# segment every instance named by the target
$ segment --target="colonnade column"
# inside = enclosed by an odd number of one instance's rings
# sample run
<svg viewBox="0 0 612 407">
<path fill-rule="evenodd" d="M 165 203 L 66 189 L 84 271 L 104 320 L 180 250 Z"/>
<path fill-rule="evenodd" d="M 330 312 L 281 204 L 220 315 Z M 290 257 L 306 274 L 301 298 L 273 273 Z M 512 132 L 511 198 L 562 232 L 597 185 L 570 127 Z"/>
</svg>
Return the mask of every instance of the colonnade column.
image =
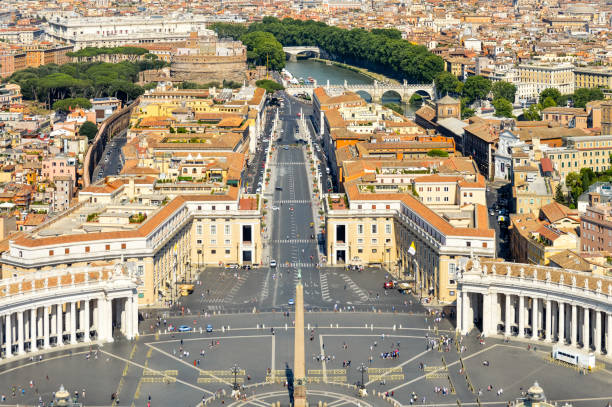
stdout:
<svg viewBox="0 0 612 407">
<path fill-rule="evenodd" d="M 8 313 L 5 317 L 5 337 L 6 347 L 5 354 L 7 358 L 12 356 L 12 314 Z"/>
<path fill-rule="evenodd" d="M 492 315 L 492 311 L 493 311 L 491 306 L 492 294 L 488 293 L 482 295 L 482 330 L 484 335 L 487 336 L 490 334 L 490 328 Z"/>
<path fill-rule="evenodd" d="M 522 338 L 526 335 L 524 335 L 525 321 L 525 299 L 524 295 L 519 295 L 519 304 L 518 308 L 519 316 L 519 330 L 518 337 Z"/>
<path fill-rule="evenodd" d="M 551 335 L 552 331 L 551 327 L 552 323 L 552 310 L 551 308 L 552 304 L 551 300 L 547 299 L 546 302 L 546 316 L 545 325 L 546 323 L 545 332 L 545 339 L 548 343 L 552 341 Z"/>
<path fill-rule="evenodd" d="M 538 309 L 539 303 L 538 305 L 539 300 L 536 298 L 532 298 L 532 340 L 537 340 L 538 338 L 538 326 L 539 328 L 538 321 Z"/>
<path fill-rule="evenodd" d="M 70 343 L 74 345 L 77 341 L 76 340 L 76 302 L 71 300 L 70 305 Z"/>
<path fill-rule="evenodd" d="M 563 302 L 559 302 L 558 305 L 559 312 L 558 323 L 558 342 L 563 345 L 565 342 L 565 305 Z"/>
<path fill-rule="evenodd" d="M 50 310 L 49 306 L 44 306 L 43 311 L 43 321 L 44 343 L 44 348 L 47 349 L 50 347 L 50 343 L 49 336 L 50 336 L 49 327 Z"/>
<path fill-rule="evenodd" d="M 504 333 L 507 338 L 511 335 L 511 325 L 510 321 L 511 315 L 510 311 L 511 303 L 511 297 L 508 293 L 505 296 L 505 312 L 504 329 Z"/>
<path fill-rule="evenodd" d="M 590 349 L 590 309 L 588 308 L 583 308 L 584 312 L 583 325 L 583 347 L 586 349 Z"/>
<path fill-rule="evenodd" d="M 609 358 L 612 356 L 612 313 L 608 313 L 607 316 L 607 339 L 606 352 Z"/>
<path fill-rule="evenodd" d="M 468 333 L 471 326 L 470 319 L 470 314 L 471 316 L 470 309 L 470 300 L 469 295 L 467 291 L 463 291 L 462 294 L 463 298 L 462 300 L 463 314 L 462 333 L 464 334 Z"/>
<path fill-rule="evenodd" d="M 594 342 L 595 352 L 599 354 L 601 353 L 601 346 L 602 328 L 601 313 L 598 309 L 594 311 L 595 315 L 595 331 Z"/>
<path fill-rule="evenodd" d="M 577 346 L 577 308 L 576 304 L 572 304 L 572 309 L 571 307 L 572 312 L 571 317 L 571 342 L 570 342 L 572 346 Z"/>
<path fill-rule="evenodd" d="M 24 327 L 24 315 L 23 311 L 18 311 L 20 312 L 17 312 L 18 327 L 17 334 L 18 350 L 18 354 L 23 354 L 24 352 L 24 338 L 25 334 Z"/>
<path fill-rule="evenodd" d="M 31 330 L 30 351 L 37 351 L 37 336 L 38 338 L 37 327 L 38 322 L 37 319 L 37 309 L 36 307 L 30 310 L 30 326 Z"/>
<path fill-rule="evenodd" d="M 59 346 L 63 345 L 63 312 L 62 305 L 57 303 L 56 307 L 56 311 L 57 333 L 57 345 Z"/>
<path fill-rule="evenodd" d="M 462 298 L 463 294 L 462 292 L 457 294 L 456 303 L 456 331 L 461 332 L 462 332 L 462 323 L 463 309 Z"/>
<path fill-rule="evenodd" d="M 84 341 L 89 343 L 90 339 L 90 300 L 88 299 L 84 301 L 84 328 L 83 326 L 84 334 Z"/>
</svg>

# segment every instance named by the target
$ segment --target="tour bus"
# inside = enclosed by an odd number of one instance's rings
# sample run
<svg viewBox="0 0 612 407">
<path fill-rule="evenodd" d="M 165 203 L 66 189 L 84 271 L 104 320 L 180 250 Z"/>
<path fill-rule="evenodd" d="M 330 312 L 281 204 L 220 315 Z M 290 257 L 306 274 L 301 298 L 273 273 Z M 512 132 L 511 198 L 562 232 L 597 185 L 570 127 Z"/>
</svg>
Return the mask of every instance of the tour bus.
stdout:
<svg viewBox="0 0 612 407">
<path fill-rule="evenodd" d="M 553 347 L 552 356 L 554 359 L 562 361 L 577 366 L 581 368 L 585 368 L 590 370 L 595 368 L 596 363 L 594 354 L 569 347 L 557 345 Z"/>
</svg>

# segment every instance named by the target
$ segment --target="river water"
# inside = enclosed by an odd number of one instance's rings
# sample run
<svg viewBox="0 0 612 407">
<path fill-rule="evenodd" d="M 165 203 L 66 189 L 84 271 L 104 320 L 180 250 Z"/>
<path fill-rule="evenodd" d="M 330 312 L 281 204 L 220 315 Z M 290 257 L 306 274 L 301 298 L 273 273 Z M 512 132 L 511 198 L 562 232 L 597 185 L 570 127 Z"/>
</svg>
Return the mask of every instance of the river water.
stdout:
<svg viewBox="0 0 612 407">
<path fill-rule="evenodd" d="M 356 72 L 333 65 L 329 65 L 309 59 L 301 59 L 297 61 L 287 61 L 285 68 L 296 78 L 302 78 L 306 81 L 309 76 L 316 80 L 318 85 L 326 85 L 327 81 L 332 85 L 343 85 L 345 80 L 350 84 L 371 84 L 375 81 L 369 77 Z M 401 104 L 407 116 L 413 116 L 418 107 L 415 108 L 405 101 L 401 101 L 400 98 L 392 95 L 385 95 L 382 100 L 383 103 L 394 103 Z M 365 99 L 369 102 L 372 100 Z"/>
</svg>

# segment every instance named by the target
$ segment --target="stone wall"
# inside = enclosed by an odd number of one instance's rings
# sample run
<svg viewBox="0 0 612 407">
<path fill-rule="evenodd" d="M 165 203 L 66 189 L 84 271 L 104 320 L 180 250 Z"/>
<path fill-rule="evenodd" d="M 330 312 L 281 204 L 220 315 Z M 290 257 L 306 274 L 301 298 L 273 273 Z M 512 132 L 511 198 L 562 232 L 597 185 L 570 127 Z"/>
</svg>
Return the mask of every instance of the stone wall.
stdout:
<svg viewBox="0 0 612 407">
<path fill-rule="evenodd" d="M 175 56 L 171 65 L 170 72 L 171 79 L 177 81 L 190 81 L 202 83 L 213 81 L 231 80 L 240 82 L 244 80 L 246 76 L 246 55 L 230 56 L 189 55 L 191 56 Z"/>
</svg>

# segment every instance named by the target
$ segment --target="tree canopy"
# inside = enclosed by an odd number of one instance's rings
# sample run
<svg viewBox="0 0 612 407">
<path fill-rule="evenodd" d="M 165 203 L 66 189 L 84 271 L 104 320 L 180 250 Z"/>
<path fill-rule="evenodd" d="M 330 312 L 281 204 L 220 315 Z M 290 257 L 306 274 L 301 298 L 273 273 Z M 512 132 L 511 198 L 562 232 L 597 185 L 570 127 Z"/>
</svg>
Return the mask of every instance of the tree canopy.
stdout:
<svg viewBox="0 0 612 407">
<path fill-rule="evenodd" d="M 92 106 L 91 102 L 85 98 L 80 97 L 78 98 L 69 98 L 61 100 L 54 102 L 52 107 L 54 111 L 59 111 L 68 112 L 76 108 L 90 109 Z"/>
<path fill-rule="evenodd" d="M 442 58 L 429 52 L 426 47 L 413 44 L 398 37 L 395 29 L 387 29 L 370 32 L 366 30 L 357 28 L 349 30 L 310 20 L 304 21 L 287 18 L 282 20 L 271 17 L 264 17 L 262 22 L 250 24 L 248 32 L 264 31 L 271 33 L 283 46 L 298 46 L 303 45 L 318 46 L 331 55 L 337 60 L 383 72 L 392 76 L 408 79 L 415 82 L 432 82 L 438 73 L 443 71 L 444 65 Z"/>
<path fill-rule="evenodd" d="M 540 94 L 539 99 L 539 103 L 543 105 L 545 100 L 550 97 L 551 99 L 555 101 L 556 104 L 552 106 L 561 105 L 562 105 L 561 100 L 562 96 L 559 90 L 555 88 L 548 88 L 543 90 Z"/>
<path fill-rule="evenodd" d="M 275 81 L 271 80 L 263 79 L 264 80 L 260 80 L 256 81 L 256 86 L 264 89 L 269 93 L 274 93 L 275 91 L 282 90 L 285 88 L 280 84 Z"/>
<path fill-rule="evenodd" d="M 284 67 L 286 58 L 281 43 L 277 41 L 274 35 L 268 32 L 260 31 L 254 31 L 246 34 L 241 37 L 241 40 L 247 48 L 247 57 L 248 61 L 260 66 L 264 65 L 273 70 L 279 70 Z"/>
<path fill-rule="evenodd" d="M 574 107 L 585 108 L 587 103 L 594 100 L 603 100 L 604 98 L 603 91 L 598 88 L 578 88 L 574 93 L 571 98 L 573 102 Z"/>
<path fill-rule="evenodd" d="M 139 47 L 86 47 L 74 52 L 67 52 L 66 55 L 70 57 L 91 57 L 106 54 L 110 55 L 113 54 L 131 55 L 136 56 L 144 55 L 150 53 L 147 49 Z"/>
<path fill-rule="evenodd" d="M 428 151 L 427 155 L 431 157 L 447 157 L 450 155 L 446 151 L 438 149 L 433 149 Z"/>
<path fill-rule="evenodd" d="M 96 124 L 90 121 L 85 121 L 81 126 L 79 130 L 79 134 L 85 136 L 90 140 L 92 140 L 95 136 L 98 130 L 98 128 Z"/>
<path fill-rule="evenodd" d="M 239 40 L 247 31 L 247 26 L 243 24 L 233 23 L 215 22 L 211 24 L 207 27 L 216 32 L 219 38 L 230 38 L 234 40 Z"/>
<path fill-rule="evenodd" d="M 485 99 L 491 90 L 492 84 L 490 80 L 480 75 L 468 77 L 463 86 L 462 92 L 464 97 L 467 99 L 467 105 L 479 100 Z"/>
<path fill-rule="evenodd" d="M 493 100 L 492 104 L 495 109 L 495 116 L 499 117 L 503 117 L 512 118 L 513 116 L 513 108 L 512 103 L 504 98 L 498 98 Z"/>
<path fill-rule="evenodd" d="M 460 94 L 462 89 L 461 88 L 462 83 L 459 80 L 455 75 L 447 71 L 443 71 L 436 75 L 434 82 L 438 95 L 453 94 Z"/>
<path fill-rule="evenodd" d="M 138 80 L 138 73 L 143 70 L 152 69 L 158 69 L 166 65 L 164 61 L 145 60 L 134 62 L 125 61 L 115 64 L 101 62 L 85 63 L 70 63 L 62 65 L 50 64 L 18 71 L 14 73 L 8 78 L 8 82 L 20 84 L 24 99 L 43 102 L 50 108 L 56 101 L 68 98 L 90 98 L 112 96 L 119 98 L 124 102 L 135 99 L 144 92 L 143 88 L 133 83 Z"/>
<path fill-rule="evenodd" d="M 502 98 L 512 103 L 514 102 L 517 89 L 516 85 L 505 81 L 498 81 L 492 84 L 491 91 L 493 94 L 493 98 L 496 99 Z"/>
</svg>

